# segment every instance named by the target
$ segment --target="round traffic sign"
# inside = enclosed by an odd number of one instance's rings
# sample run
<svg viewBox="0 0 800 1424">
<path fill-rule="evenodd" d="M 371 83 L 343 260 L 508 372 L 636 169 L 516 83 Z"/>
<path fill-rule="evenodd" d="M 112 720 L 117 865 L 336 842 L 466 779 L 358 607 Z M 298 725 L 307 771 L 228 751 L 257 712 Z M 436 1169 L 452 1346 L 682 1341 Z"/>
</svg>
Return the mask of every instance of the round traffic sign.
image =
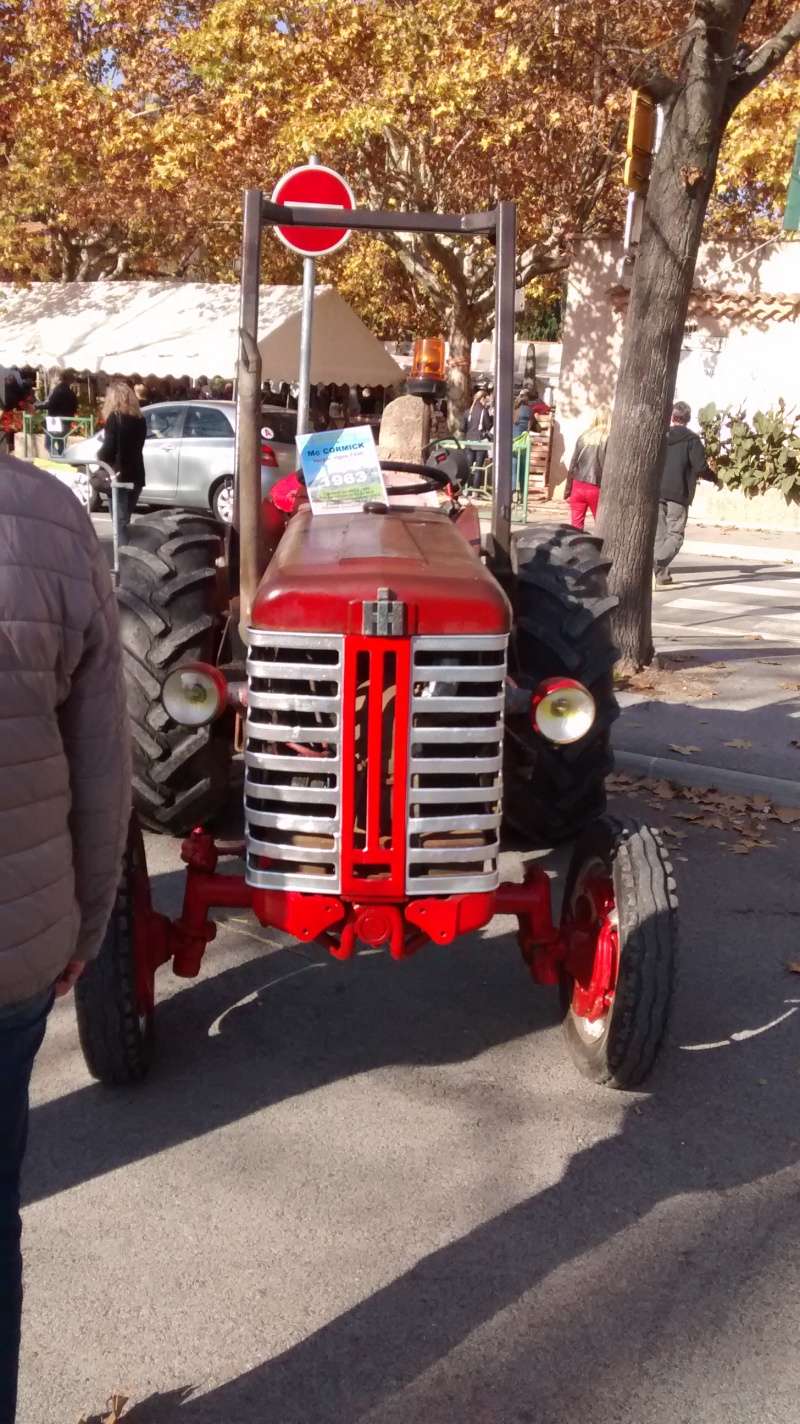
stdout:
<svg viewBox="0 0 800 1424">
<path fill-rule="evenodd" d="M 288 172 L 279 180 L 272 194 L 272 202 L 281 204 L 354 209 L 355 198 L 347 182 L 335 171 L 322 165 L 304 165 Z M 351 231 L 346 228 L 321 228 L 298 226 L 280 226 L 275 229 L 277 235 L 286 246 L 302 255 L 316 257 L 334 252 L 348 240 Z"/>
</svg>

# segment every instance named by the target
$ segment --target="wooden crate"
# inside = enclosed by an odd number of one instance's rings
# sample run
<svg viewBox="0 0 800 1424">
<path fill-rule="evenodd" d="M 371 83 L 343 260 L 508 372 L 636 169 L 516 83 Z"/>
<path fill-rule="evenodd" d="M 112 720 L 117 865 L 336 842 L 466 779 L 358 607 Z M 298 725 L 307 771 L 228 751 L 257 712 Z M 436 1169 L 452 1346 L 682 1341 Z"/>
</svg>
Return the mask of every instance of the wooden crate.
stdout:
<svg viewBox="0 0 800 1424">
<path fill-rule="evenodd" d="M 553 427 L 553 414 L 535 416 L 540 428 L 538 432 L 532 432 L 531 437 L 528 495 L 537 497 L 547 496 Z"/>
</svg>

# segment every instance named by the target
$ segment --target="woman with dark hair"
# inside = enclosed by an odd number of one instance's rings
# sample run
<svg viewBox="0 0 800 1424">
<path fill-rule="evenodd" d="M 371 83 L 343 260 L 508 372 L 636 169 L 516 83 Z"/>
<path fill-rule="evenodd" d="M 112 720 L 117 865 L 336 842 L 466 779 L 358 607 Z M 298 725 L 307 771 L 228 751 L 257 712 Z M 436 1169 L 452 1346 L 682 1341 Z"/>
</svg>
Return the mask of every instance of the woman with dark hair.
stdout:
<svg viewBox="0 0 800 1424">
<path fill-rule="evenodd" d="M 130 521 L 145 481 L 143 451 L 147 428 L 137 397 L 127 381 L 111 382 L 106 395 L 103 410 L 105 425 L 103 440 L 96 458 L 108 465 L 118 474 L 121 483 L 133 488 L 117 488 L 120 542 L 127 540 Z"/>
</svg>

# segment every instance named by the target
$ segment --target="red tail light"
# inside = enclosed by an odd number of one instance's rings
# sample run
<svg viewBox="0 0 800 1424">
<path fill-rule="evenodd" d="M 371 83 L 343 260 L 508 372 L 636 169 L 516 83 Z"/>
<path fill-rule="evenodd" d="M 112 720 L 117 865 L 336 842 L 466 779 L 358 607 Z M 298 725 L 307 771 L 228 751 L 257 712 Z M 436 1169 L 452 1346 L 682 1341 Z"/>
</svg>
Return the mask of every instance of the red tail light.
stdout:
<svg viewBox="0 0 800 1424">
<path fill-rule="evenodd" d="M 274 449 L 267 443 L 261 443 L 261 462 L 263 466 L 274 469 L 278 469 L 278 461 Z"/>
</svg>

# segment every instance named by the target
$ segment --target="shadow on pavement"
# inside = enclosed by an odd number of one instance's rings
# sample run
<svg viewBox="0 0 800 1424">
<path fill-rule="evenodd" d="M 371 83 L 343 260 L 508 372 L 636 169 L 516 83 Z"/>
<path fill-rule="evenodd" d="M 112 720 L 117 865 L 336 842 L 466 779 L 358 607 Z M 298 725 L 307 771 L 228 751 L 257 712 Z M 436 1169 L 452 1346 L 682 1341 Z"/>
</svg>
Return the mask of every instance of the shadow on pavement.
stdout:
<svg viewBox="0 0 800 1424">
<path fill-rule="evenodd" d="M 759 1273 L 796 1251 L 796 1180 L 756 1199 L 725 1198 L 709 1209 L 708 1198 L 769 1176 L 798 1161 L 797 1086 L 786 1071 L 787 1051 L 796 1029 L 786 1021 L 765 1036 L 671 1057 L 668 1101 L 655 1097 L 629 1107 L 622 1132 L 574 1155 L 561 1181 L 423 1259 L 412 1269 L 276 1358 L 204 1394 L 180 1403 L 180 1392 L 152 1396 L 130 1411 L 130 1424 L 242 1424 L 255 1419 L 291 1424 L 342 1424 L 365 1419 L 376 1424 L 442 1424 L 455 1420 L 570 1424 L 592 1408 L 602 1420 L 648 1420 L 648 1373 L 662 1388 L 664 1371 L 675 1374 L 677 1419 L 710 1417 L 691 1409 L 686 1390 L 704 1397 L 702 1380 L 687 1383 L 684 1372 L 697 1347 L 714 1359 L 715 1335 L 733 1313 L 747 1317 L 747 1295 Z M 602 1247 L 625 1252 L 620 1239 L 669 1201 L 702 1192 L 704 1205 L 686 1211 L 678 1229 L 662 1231 L 655 1253 L 649 1231 L 646 1254 L 621 1274 L 589 1272 L 588 1282 L 553 1318 L 543 1306 L 543 1284 L 556 1270 Z M 751 1087 L 769 1073 L 770 1109 L 765 1119 L 754 1110 Z M 747 1331 L 743 1329 L 741 1347 L 747 1359 Z"/>
<path fill-rule="evenodd" d="M 561 1180 L 449 1243 L 282 1353 L 202 1395 L 186 1396 L 186 1388 L 153 1395 L 131 1408 L 129 1424 L 248 1424 L 256 1419 L 284 1424 L 541 1424 L 569 1424 L 589 1412 L 605 1420 L 702 1419 L 708 1371 L 721 1332 L 738 1328 L 747 1361 L 749 1303 L 765 1270 L 780 1271 L 797 1250 L 796 1178 L 775 1177 L 800 1158 L 796 1056 L 800 988 L 783 971 L 783 958 L 794 945 L 799 914 L 778 864 L 767 861 L 738 865 L 719 907 L 713 899 L 721 858 L 695 856 L 682 871 L 687 948 L 675 1021 L 679 1038 L 656 1072 L 653 1097 L 630 1096 L 621 1131 L 574 1153 Z M 487 973 L 486 946 L 477 945 L 459 962 L 432 954 L 404 967 L 369 958 L 347 976 L 317 970 L 280 983 L 287 956 L 225 972 L 164 1006 L 181 1030 L 159 1074 L 141 1096 L 107 1096 L 92 1087 L 38 1111 L 35 1138 L 50 1141 L 52 1191 L 334 1077 L 391 1062 L 455 1061 L 554 1020 L 555 1006 L 547 995 L 521 992 L 515 965 L 499 954 Z M 204 1074 L 202 1100 L 193 1091 L 210 1018 L 263 984 L 252 1003 L 232 1011 Z M 675 1412 L 650 1408 L 650 1397 L 675 1376 Z M 600 1101 L 606 1091 L 586 1086 L 587 1099 Z M 42 1183 L 46 1164 L 38 1162 L 30 1178 Z M 271 1320 L 282 1302 L 267 1299 Z M 749 1391 L 762 1386 L 748 1369 Z M 532 1111 L 531 1133 L 543 1130 Z"/>
<path fill-rule="evenodd" d="M 213 943 L 209 948 L 204 977 L 157 1005 L 157 1060 L 147 1081 L 135 1088 L 110 1090 L 93 1083 L 32 1109 L 26 1202 L 39 1200 L 336 1080 L 394 1064 L 443 1064 L 467 1061 L 494 1047 L 558 1022 L 557 993 L 532 985 L 513 937 L 496 934 L 490 938 L 465 940 L 451 949 L 432 946 L 413 959 L 395 963 L 382 953 L 360 955 L 348 964 L 335 961 L 322 950 L 277 947 L 256 958 L 215 973 Z M 173 900 L 179 874 L 154 877 L 154 897 L 163 904 L 164 880 Z M 252 933 L 260 932 L 256 921 L 248 918 L 243 922 Z"/>
<path fill-rule="evenodd" d="M 688 656 L 670 664 L 669 675 L 676 683 L 659 696 L 648 695 L 645 673 L 635 687 L 623 686 L 623 707 L 614 729 L 614 748 L 644 756 L 660 756 L 682 766 L 702 765 L 797 782 L 800 778 L 800 687 L 799 667 L 800 648 L 783 649 L 764 644 L 763 651 L 755 655 L 719 648 L 688 649 Z M 690 690 L 695 678 L 695 699 L 679 685 L 683 678 Z M 712 666 L 723 661 L 732 666 L 727 673 Z M 784 659 L 792 656 L 794 667 L 784 666 Z"/>
</svg>

